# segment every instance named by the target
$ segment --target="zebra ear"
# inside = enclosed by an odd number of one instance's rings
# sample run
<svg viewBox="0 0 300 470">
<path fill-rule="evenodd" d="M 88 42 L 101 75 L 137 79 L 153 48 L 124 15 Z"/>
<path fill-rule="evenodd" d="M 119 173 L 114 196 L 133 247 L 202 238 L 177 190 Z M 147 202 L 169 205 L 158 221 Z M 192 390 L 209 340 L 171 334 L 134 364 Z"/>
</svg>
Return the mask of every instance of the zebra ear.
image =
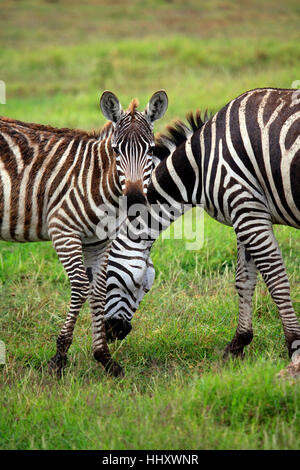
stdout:
<svg viewBox="0 0 300 470">
<path fill-rule="evenodd" d="M 103 114 L 106 118 L 114 123 L 115 123 L 119 120 L 123 113 L 123 110 L 121 105 L 118 99 L 115 94 L 109 91 L 104 91 L 101 97 L 100 102 L 100 107 Z"/>
<path fill-rule="evenodd" d="M 150 99 L 145 111 L 145 113 L 149 118 L 152 123 L 156 120 L 162 118 L 165 113 L 168 107 L 168 98 L 166 93 L 165 90 L 160 90 L 155 93 L 154 93 Z"/>
</svg>

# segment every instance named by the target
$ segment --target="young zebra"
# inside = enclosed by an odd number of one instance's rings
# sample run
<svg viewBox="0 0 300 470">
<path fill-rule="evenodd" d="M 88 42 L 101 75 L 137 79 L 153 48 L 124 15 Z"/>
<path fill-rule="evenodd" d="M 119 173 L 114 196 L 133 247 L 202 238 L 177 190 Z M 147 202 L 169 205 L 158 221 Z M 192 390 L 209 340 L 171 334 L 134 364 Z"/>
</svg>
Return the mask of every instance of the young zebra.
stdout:
<svg viewBox="0 0 300 470">
<path fill-rule="evenodd" d="M 260 272 L 279 311 L 290 356 L 300 354 L 300 327 L 290 299 L 290 289 L 281 253 L 272 229 L 272 224 L 282 224 L 300 228 L 300 102 L 294 90 L 265 88 L 248 91 L 230 102 L 204 124 L 198 114 L 196 120 L 189 118 L 191 129 L 179 122 L 170 131 L 170 136 L 160 136 L 154 153 L 163 160 L 153 171 L 147 197 L 150 204 L 167 204 L 171 208 L 177 207 L 177 216 L 182 214 L 179 203 L 202 204 L 207 212 L 218 221 L 234 228 L 237 238 L 238 258 L 236 272 L 236 286 L 239 296 L 239 319 L 235 336 L 225 349 L 225 355 L 241 356 L 245 347 L 253 339 L 252 322 L 252 298 L 256 283 L 257 271 Z M 154 240 L 132 240 L 123 229 L 112 244 L 107 272 L 107 285 L 106 322 L 114 328 L 108 339 L 124 335 L 130 328 L 128 324 L 144 293 L 140 290 L 144 277 L 153 281 L 154 276 L 150 261 L 144 263 L 140 254 L 145 253 L 147 257 Z M 139 269 L 130 269 L 133 262 L 130 252 L 139 258 Z M 120 282 L 120 275 L 126 271 L 126 282 Z"/>
<path fill-rule="evenodd" d="M 88 297 L 92 311 L 93 351 L 95 358 L 103 364 L 106 369 L 115 375 L 122 373 L 121 367 L 111 359 L 106 342 L 103 315 L 103 299 L 105 292 L 99 286 L 105 273 L 108 239 L 101 229 L 103 209 L 108 208 L 118 211 L 120 194 L 127 195 L 131 202 L 144 201 L 153 164 L 152 149 L 154 145 L 153 122 L 163 116 L 167 107 L 167 95 L 162 89 L 153 95 L 144 112 L 137 111 L 137 100 L 132 101 L 127 112 L 123 110 L 116 96 L 110 92 L 104 92 L 100 101 L 100 108 L 109 121 L 98 134 L 21 122 L 4 117 L 0 118 L 0 239 L 21 242 L 51 240 L 60 260 L 68 275 L 71 286 L 71 302 L 68 314 L 57 340 L 57 351 L 49 363 L 49 369 L 59 375 L 66 362 L 67 352 L 72 342 L 73 332 L 78 314 L 82 305 Z"/>
</svg>

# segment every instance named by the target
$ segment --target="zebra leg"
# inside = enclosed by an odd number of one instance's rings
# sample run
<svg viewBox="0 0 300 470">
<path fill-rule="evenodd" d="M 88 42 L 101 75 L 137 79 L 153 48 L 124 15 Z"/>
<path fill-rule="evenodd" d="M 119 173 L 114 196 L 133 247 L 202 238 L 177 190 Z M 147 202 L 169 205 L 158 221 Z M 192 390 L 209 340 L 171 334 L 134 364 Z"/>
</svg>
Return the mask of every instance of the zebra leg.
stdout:
<svg viewBox="0 0 300 470">
<path fill-rule="evenodd" d="M 89 301 L 91 309 L 92 321 L 93 349 L 93 354 L 96 360 L 102 364 L 107 372 L 115 377 L 124 375 L 123 369 L 116 361 L 112 359 L 107 343 L 105 324 L 104 313 L 106 298 L 106 271 L 108 254 L 109 248 L 105 255 L 104 259 L 101 260 L 101 268 L 96 274 L 92 288 L 89 295 Z"/>
<path fill-rule="evenodd" d="M 62 370 L 65 366 L 67 361 L 67 353 L 73 339 L 73 332 L 80 309 L 88 297 L 89 289 L 89 282 L 82 259 L 82 246 L 80 238 L 69 234 L 66 236 L 51 237 L 60 260 L 64 267 L 68 275 L 71 286 L 71 300 L 69 310 L 64 324 L 57 339 L 57 346 L 56 353 L 49 361 L 48 366 L 50 372 L 54 372 L 60 377 Z"/>
<path fill-rule="evenodd" d="M 248 221 L 248 229 L 240 230 L 236 230 L 238 239 L 245 247 L 254 261 L 257 268 L 260 272 L 276 305 L 277 305 L 282 323 L 289 355 L 290 358 L 295 352 L 300 353 L 300 325 L 292 305 L 290 294 L 290 287 L 285 268 L 281 252 L 274 234 L 271 225 L 266 223 L 259 225 L 256 218 L 253 225 Z"/>
<path fill-rule="evenodd" d="M 101 240 L 96 244 L 92 240 L 89 245 L 89 239 L 83 246 L 84 263 L 86 268 L 87 275 L 89 279 L 90 283 L 90 289 L 91 295 L 93 289 L 94 281 L 97 277 L 100 271 L 104 261 L 107 256 L 106 252 L 109 248 L 107 247 L 108 243 L 108 240 Z M 131 331 L 132 327 L 129 321 L 125 319 L 116 318 L 113 318 L 105 320 L 105 324 L 106 336 L 108 342 L 112 342 L 118 339 L 124 339 L 129 332 Z"/>
<path fill-rule="evenodd" d="M 239 296 L 239 319 L 237 329 L 234 337 L 230 343 L 226 347 L 224 353 L 224 359 L 230 354 L 237 357 L 243 357 L 244 352 L 243 351 L 245 346 L 249 344 L 253 340 L 252 319 L 252 299 L 256 284 L 257 274 L 257 270 L 254 262 L 249 253 L 242 244 L 238 241 L 238 252 L 236 272 L 236 286 Z"/>
</svg>

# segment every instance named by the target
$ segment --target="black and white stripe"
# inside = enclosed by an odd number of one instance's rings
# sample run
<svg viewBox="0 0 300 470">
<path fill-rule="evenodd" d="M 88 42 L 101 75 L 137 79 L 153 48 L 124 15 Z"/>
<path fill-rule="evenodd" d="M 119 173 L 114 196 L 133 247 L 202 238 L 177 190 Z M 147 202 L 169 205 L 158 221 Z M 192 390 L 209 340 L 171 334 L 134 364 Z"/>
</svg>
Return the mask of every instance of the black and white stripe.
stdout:
<svg viewBox="0 0 300 470">
<path fill-rule="evenodd" d="M 252 310 L 251 301 L 259 270 L 279 311 L 290 357 L 299 346 L 300 326 L 291 302 L 289 284 L 281 253 L 272 229 L 272 224 L 282 224 L 300 228 L 300 100 L 295 98 L 295 90 L 266 88 L 248 91 L 232 101 L 206 122 L 202 123 L 198 116 L 196 122 L 190 119 L 191 130 L 180 122 L 169 136 L 160 137 L 154 154 L 165 157 L 152 174 L 147 196 L 150 205 L 156 203 L 174 205 L 180 203 L 201 204 L 211 216 L 222 223 L 233 227 L 236 233 L 238 248 L 238 260 L 236 274 L 236 284 L 240 299 L 239 321 L 235 336 L 225 350 L 225 354 L 243 355 L 244 346 L 250 343 L 253 336 L 251 316 Z M 130 319 L 137 306 L 131 301 L 135 296 L 134 284 L 141 285 L 141 279 L 131 270 L 134 279 L 127 284 L 118 285 L 115 261 L 119 256 L 118 265 L 119 272 L 130 267 L 132 260 L 120 257 L 129 252 L 123 239 L 124 248 L 117 239 L 112 246 L 108 267 L 108 284 L 114 281 L 114 295 L 119 297 L 119 310 L 114 306 L 112 317 Z M 149 250 L 154 240 L 141 242 L 140 251 Z M 108 295 L 105 318 L 109 319 L 112 299 Z M 146 260 L 140 272 L 147 273 Z M 127 308 L 126 314 L 122 311 L 126 302 Z M 130 245 L 136 243 L 131 240 L 126 243 Z M 179 131 L 181 139 L 175 134 Z"/>
<path fill-rule="evenodd" d="M 144 113 L 139 112 L 131 104 L 128 112 L 123 111 L 118 99 L 113 95 L 113 102 L 117 109 L 117 113 L 110 112 L 113 122 L 107 123 L 100 133 L 90 133 L 76 130 L 54 128 L 37 124 L 21 122 L 7 118 L 0 118 L 0 239 L 23 242 L 51 240 L 60 260 L 68 275 L 71 286 L 71 301 L 66 320 L 57 339 L 57 351 L 48 366 L 59 374 L 66 362 L 67 352 L 72 342 L 74 328 L 81 306 L 89 298 L 92 314 L 94 356 L 107 368 L 111 368 L 112 373 L 121 374 L 121 369 L 111 361 L 104 337 L 105 333 L 103 314 L 104 296 L 101 280 L 105 277 L 107 250 L 110 242 L 106 229 L 105 215 L 108 210 L 117 217 L 119 208 L 119 199 L 124 193 L 120 179 L 124 164 L 123 159 L 130 163 L 132 158 L 136 173 L 142 182 L 149 181 L 149 169 L 145 162 L 152 160 L 149 150 L 153 141 L 153 120 L 160 118 L 166 107 L 156 112 L 153 119 L 148 116 L 148 110 L 156 106 L 162 95 L 167 102 L 166 94 L 158 91 L 151 99 Z M 110 116 L 108 111 L 111 93 L 106 91 L 101 97 L 101 108 Z M 126 154 L 116 157 L 115 142 L 122 148 L 126 147 Z M 132 201 L 139 196 L 139 190 L 144 198 L 143 184 L 132 195 Z M 139 151 L 137 155 L 136 149 L 138 145 Z"/>
<path fill-rule="evenodd" d="M 145 203 L 145 198 L 153 165 L 152 153 L 154 145 L 153 126 L 154 121 L 161 118 L 164 115 L 168 105 L 168 99 L 164 89 L 153 94 L 144 112 L 139 112 L 135 110 L 138 105 L 138 100 L 133 100 L 130 106 L 128 113 L 124 113 L 116 96 L 110 92 L 104 92 L 101 99 L 100 104 L 104 115 L 115 124 L 115 132 L 112 141 L 112 146 L 116 155 L 117 168 L 119 180 L 123 194 L 128 198 L 131 204 L 138 198 Z"/>
</svg>

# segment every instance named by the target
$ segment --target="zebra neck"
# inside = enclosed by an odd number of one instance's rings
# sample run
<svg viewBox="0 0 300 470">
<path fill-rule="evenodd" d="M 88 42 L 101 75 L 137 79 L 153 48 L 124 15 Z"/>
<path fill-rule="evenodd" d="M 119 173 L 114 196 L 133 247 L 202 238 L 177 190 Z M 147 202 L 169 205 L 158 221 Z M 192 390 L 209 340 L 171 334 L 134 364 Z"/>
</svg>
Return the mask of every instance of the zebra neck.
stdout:
<svg viewBox="0 0 300 470">
<path fill-rule="evenodd" d="M 117 206 L 119 201 L 118 198 L 121 193 L 121 189 L 116 168 L 116 161 L 110 143 L 110 138 L 93 143 L 91 147 L 90 158 L 89 164 L 86 166 L 87 174 L 85 179 L 86 181 L 85 195 L 88 201 L 92 199 L 97 206 L 104 204 L 107 204 Z"/>
<path fill-rule="evenodd" d="M 147 197 L 150 204 L 161 203 L 172 205 L 183 204 L 194 205 L 201 204 L 203 199 L 202 192 L 202 180 L 201 159 L 199 131 L 197 131 L 185 142 L 179 146 L 164 160 L 160 163 L 152 173 L 151 182 L 148 189 Z"/>
</svg>

